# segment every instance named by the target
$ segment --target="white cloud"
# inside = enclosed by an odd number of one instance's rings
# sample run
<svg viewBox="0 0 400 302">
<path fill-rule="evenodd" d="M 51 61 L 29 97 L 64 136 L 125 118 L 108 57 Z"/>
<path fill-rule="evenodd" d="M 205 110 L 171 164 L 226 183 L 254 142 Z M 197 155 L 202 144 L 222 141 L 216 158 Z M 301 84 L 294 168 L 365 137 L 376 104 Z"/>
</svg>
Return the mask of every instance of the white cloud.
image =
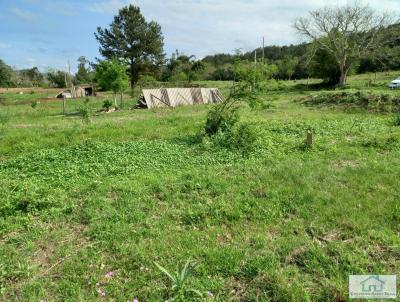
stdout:
<svg viewBox="0 0 400 302">
<path fill-rule="evenodd" d="M 126 5 L 127 5 L 131 2 L 130 1 L 124 0 L 105 0 L 107 1 L 96 2 L 89 5 L 88 10 L 92 12 L 101 13 L 115 13 L 121 8 Z"/>
<path fill-rule="evenodd" d="M 29 11 L 20 9 L 15 7 L 10 7 L 9 10 L 14 16 L 24 21 L 29 22 L 34 22 L 38 21 L 40 16 Z"/>
<path fill-rule="evenodd" d="M 92 12 L 114 14 L 122 7 L 130 3 L 139 6 L 147 19 L 154 20 L 161 24 L 168 52 L 176 49 L 201 57 L 208 54 L 218 52 L 231 52 L 236 48 L 242 48 L 248 50 L 261 46 L 262 39 L 264 35 L 267 45 L 275 44 L 279 45 L 302 42 L 301 38 L 296 33 L 292 26 L 293 21 L 298 17 L 306 15 L 308 11 L 327 5 L 342 5 L 355 0 L 224 0 L 104 0 L 91 5 L 88 9 Z M 364 0 L 363 3 L 369 3 L 373 8 L 392 11 L 400 11 L 400 0 Z"/>
<path fill-rule="evenodd" d="M 0 42 L 0 49 L 7 49 L 11 47 L 11 45 L 9 44 Z"/>
</svg>

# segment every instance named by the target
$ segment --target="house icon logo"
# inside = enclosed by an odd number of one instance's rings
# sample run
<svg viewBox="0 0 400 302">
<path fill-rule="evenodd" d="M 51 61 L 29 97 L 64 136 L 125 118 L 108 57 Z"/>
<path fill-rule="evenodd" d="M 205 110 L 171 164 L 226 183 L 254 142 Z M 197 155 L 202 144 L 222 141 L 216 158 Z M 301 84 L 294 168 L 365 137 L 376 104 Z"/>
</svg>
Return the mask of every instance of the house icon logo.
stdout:
<svg viewBox="0 0 400 302">
<path fill-rule="evenodd" d="M 362 291 L 366 293 L 383 292 L 384 290 L 384 288 L 385 282 L 378 277 L 380 276 L 375 275 L 373 276 L 369 276 L 368 278 L 361 282 L 360 283 L 362 287 Z"/>
<path fill-rule="evenodd" d="M 349 275 L 349 299 L 397 299 L 397 275 L 378 275 L 374 274 L 372 275 Z"/>
</svg>

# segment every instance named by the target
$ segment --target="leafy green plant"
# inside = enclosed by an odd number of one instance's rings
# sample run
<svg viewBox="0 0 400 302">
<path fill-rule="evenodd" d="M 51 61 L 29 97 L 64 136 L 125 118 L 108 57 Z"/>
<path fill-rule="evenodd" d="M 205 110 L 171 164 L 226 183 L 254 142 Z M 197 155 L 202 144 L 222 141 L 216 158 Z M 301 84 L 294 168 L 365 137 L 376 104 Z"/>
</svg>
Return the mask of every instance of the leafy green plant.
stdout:
<svg viewBox="0 0 400 302">
<path fill-rule="evenodd" d="M 234 126 L 239 120 L 239 116 L 238 112 L 237 107 L 223 103 L 214 107 L 208 112 L 205 127 L 205 131 L 208 136 L 212 136 L 220 132 L 227 132 L 231 131 Z"/>
<path fill-rule="evenodd" d="M 188 280 L 195 270 L 198 265 L 198 262 L 193 262 L 189 259 L 184 266 L 180 271 L 173 272 L 169 272 L 168 270 L 157 263 L 155 263 L 158 269 L 168 277 L 172 283 L 171 289 L 171 296 L 170 301 L 188 301 L 189 298 L 202 298 L 203 294 L 199 290 L 188 287 Z"/>
<path fill-rule="evenodd" d="M 109 111 L 112 106 L 112 101 L 111 101 L 107 99 L 108 100 L 104 100 L 102 107 L 104 109 L 107 111 Z"/>
<path fill-rule="evenodd" d="M 38 104 L 39 104 L 37 100 L 33 100 L 31 103 L 31 107 L 34 109 L 37 108 Z"/>
<path fill-rule="evenodd" d="M 242 152 L 243 155 L 247 155 L 249 154 L 256 149 L 256 145 L 258 137 L 258 134 L 255 127 L 253 125 L 249 124 L 240 124 L 235 130 L 231 138 L 231 147 L 238 150 Z"/>
<path fill-rule="evenodd" d="M 394 117 L 393 121 L 393 125 L 396 126 L 400 126 L 400 113 L 397 113 Z"/>
<path fill-rule="evenodd" d="M 90 123 L 90 118 L 91 112 L 89 106 L 89 101 L 91 101 L 87 98 L 86 98 L 82 107 L 79 108 L 78 111 L 82 119 L 82 122 L 86 124 Z"/>
<path fill-rule="evenodd" d="M 253 102 L 256 98 L 255 94 L 250 92 L 246 89 L 246 85 L 239 85 L 234 87 L 233 91 L 227 100 L 215 106 L 208 112 L 205 127 L 205 132 L 215 145 L 218 145 L 229 149 L 242 151 L 242 155 L 247 155 L 255 149 L 255 144 L 257 140 L 257 134 L 254 128 L 248 124 L 239 124 L 240 118 L 237 105 L 239 101 L 246 101 L 251 107 Z"/>
<path fill-rule="evenodd" d="M 128 77 L 126 73 L 127 67 L 125 63 L 126 62 L 122 62 L 115 58 L 114 59 L 101 61 L 96 68 L 96 72 L 95 79 L 102 89 L 107 90 L 113 91 L 114 97 L 114 102 L 116 108 L 117 106 L 117 94 L 121 94 L 121 104 L 122 106 L 123 93 L 128 86 Z"/>
</svg>

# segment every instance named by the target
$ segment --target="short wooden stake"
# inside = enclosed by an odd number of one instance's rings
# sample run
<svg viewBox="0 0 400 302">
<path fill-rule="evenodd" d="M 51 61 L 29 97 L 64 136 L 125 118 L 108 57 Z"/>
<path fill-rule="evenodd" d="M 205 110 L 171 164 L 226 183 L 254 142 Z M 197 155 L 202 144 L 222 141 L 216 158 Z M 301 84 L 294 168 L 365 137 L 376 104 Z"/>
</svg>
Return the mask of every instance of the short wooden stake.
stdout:
<svg viewBox="0 0 400 302">
<path fill-rule="evenodd" d="M 312 147 L 313 143 L 313 135 L 311 130 L 308 130 L 307 135 L 307 145 L 308 147 Z"/>
<path fill-rule="evenodd" d="M 66 115 L 66 98 L 64 95 L 63 100 L 63 115 Z"/>
</svg>

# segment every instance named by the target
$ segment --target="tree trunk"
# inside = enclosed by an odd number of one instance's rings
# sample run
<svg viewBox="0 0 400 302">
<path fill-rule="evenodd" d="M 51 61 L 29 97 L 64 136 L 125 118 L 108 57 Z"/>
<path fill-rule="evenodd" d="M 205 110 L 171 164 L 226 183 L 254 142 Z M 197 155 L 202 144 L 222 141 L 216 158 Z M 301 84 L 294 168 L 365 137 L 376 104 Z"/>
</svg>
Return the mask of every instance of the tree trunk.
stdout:
<svg viewBox="0 0 400 302">
<path fill-rule="evenodd" d="M 117 105 L 117 95 L 118 94 L 114 93 L 114 102 L 115 108 L 119 107 Z"/>
<path fill-rule="evenodd" d="M 349 70 L 350 69 L 342 69 L 341 67 L 341 73 L 339 83 L 339 85 L 337 86 L 342 87 L 346 86 L 347 82 L 347 77 Z"/>
<path fill-rule="evenodd" d="M 130 63 L 130 77 L 131 95 L 133 98 L 134 94 L 134 89 L 138 81 L 138 75 L 135 71 L 135 65 L 133 60 L 131 60 Z"/>
</svg>

